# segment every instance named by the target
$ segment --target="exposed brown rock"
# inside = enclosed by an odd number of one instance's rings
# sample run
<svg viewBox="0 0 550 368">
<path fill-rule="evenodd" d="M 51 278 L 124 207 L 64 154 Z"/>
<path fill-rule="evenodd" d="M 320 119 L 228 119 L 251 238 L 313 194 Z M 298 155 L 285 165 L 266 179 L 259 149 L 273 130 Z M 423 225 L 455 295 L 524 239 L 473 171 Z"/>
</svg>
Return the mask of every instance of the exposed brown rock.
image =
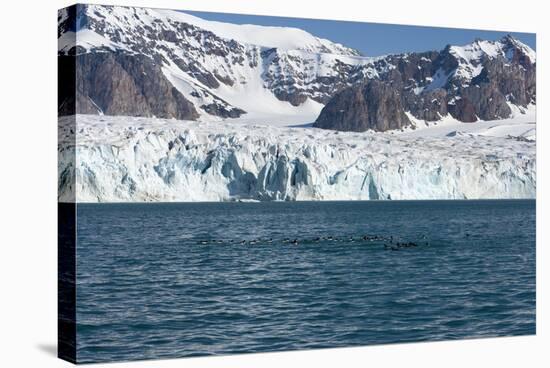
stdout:
<svg viewBox="0 0 550 368">
<path fill-rule="evenodd" d="M 458 120 L 465 122 L 474 122 L 478 120 L 476 114 L 474 106 L 470 100 L 466 97 L 458 100 L 448 105 L 448 109 L 452 116 Z"/>
<path fill-rule="evenodd" d="M 344 131 L 365 131 L 371 129 L 377 131 L 383 131 L 395 129 L 400 129 L 406 126 L 410 125 L 410 121 L 406 115 L 402 106 L 399 91 L 390 84 L 376 80 L 372 80 L 363 85 L 347 88 L 336 94 L 322 110 L 314 125 L 314 127 Z"/>
<path fill-rule="evenodd" d="M 191 102 L 175 89 L 165 77 L 160 68 L 155 62 L 146 56 L 117 53 L 89 53 L 76 56 L 59 56 L 60 63 L 70 65 L 70 58 L 75 58 L 76 66 L 76 113 L 103 113 L 109 115 L 120 115 L 171 118 L 189 120 L 194 120 L 198 118 L 198 114 Z M 66 114 L 69 112 L 60 110 L 60 114 Z"/>
</svg>

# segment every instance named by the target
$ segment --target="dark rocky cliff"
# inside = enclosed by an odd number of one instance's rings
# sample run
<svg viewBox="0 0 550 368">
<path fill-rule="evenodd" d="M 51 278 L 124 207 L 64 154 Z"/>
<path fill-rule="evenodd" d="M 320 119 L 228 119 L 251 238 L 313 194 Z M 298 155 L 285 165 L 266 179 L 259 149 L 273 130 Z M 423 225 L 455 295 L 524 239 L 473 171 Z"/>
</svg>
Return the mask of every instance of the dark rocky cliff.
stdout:
<svg viewBox="0 0 550 368">
<path fill-rule="evenodd" d="M 184 97 L 166 78 L 157 64 L 147 56 L 112 53 L 87 53 L 74 56 L 59 56 L 60 65 L 70 65 L 74 57 L 76 72 L 76 113 L 89 114 L 122 115 L 181 119 L 186 120 L 194 120 L 198 118 L 198 114 L 193 104 Z M 61 103 L 59 112 L 61 116 L 71 113 L 62 107 L 71 105 Z M 70 95 L 60 100 L 71 99 Z"/>
<path fill-rule="evenodd" d="M 376 80 L 371 80 L 364 84 L 345 89 L 335 95 L 327 104 L 323 109 L 315 124 L 316 127 L 344 131 L 363 131 L 368 130 L 383 131 L 397 129 L 410 125 L 410 121 L 404 111 L 401 100 L 400 93 L 391 83 L 384 82 Z"/>
</svg>

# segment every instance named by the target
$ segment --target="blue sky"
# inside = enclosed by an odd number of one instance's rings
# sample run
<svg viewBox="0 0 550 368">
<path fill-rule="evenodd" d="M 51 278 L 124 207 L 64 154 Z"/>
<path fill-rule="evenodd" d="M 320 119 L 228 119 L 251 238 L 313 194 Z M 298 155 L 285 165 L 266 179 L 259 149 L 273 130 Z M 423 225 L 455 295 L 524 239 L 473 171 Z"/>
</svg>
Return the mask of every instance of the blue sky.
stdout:
<svg viewBox="0 0 550 368">
<path fill-rule="evenodd" d="M 428 27 L 356 22 L 277 17 L 218 13 L 186 11 L 185 12 L 205 19 L 240 24 L 254 24 L 261 25 L 294 27 L 303 29 L 319 37 L 326 38 L 353 48 L 357 49 L 367 56 L 375 56 L 392 53 L 435 50 L 440 50 L 448 44 L 460 45 L 472 42 L 477 38 L 493 40 L 501 38 L 506 34 L 510 34 L 536 50 L 535 34 L 511 32 Z"/>
</svg>

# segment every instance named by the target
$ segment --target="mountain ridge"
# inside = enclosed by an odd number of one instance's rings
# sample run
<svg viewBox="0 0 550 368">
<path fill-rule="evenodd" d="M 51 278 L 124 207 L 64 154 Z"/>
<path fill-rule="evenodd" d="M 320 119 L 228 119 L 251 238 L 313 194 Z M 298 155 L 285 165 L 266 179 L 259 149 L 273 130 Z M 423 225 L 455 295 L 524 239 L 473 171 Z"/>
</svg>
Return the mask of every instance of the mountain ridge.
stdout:
<svg viewBox="0 0 550 368">
<path fill-rule="evenodd" d="M 509 117 L 512 111 L 509 105 L 524 107 L 536 103 L 536 53 L 527 46 L 510 36 L 497 41 L 477 40 L 465 46 L 448 46 L 442 50 L 373 57 L 360 56 L 357 51 L 294 28 L 232 25 L 208 21 L 175 11 L 90 5 L 76 5 L 71 16 L 60 11 L 58 31 L 60 58 L 74 58 L 77 75 L 86 68 L 85 80 L 77 82 L 78 91 L 75 112 L 117 115 L 151 116 L 189 120 L 205 120 L 260 116 L 264 111 L 277 110 L 291 115 L 306 111 L 319 118 L 314 126 L 331 129 L 335 127 L 319 121 L 329 122 L 334 116 L 321 111 L 346 88 L 359 88 L 372 79 L 378 79 L 400 96 L 402 110 L 421 120 L 436 121 L 449 114 L 461 121 L 489 120 Z M 96 75 L 94 71 L 102 70 L 106 52 L 115 54 L 111 61 L 127 82 L 115 86 Z M 254 27 L 258 37 L 272 41 L 259 45 L 244 42 L 251 32 L 236 32 L 240 27 Z M 169 101 L 161 107 L 145 95 L 145 85 L 154 90 L 153 94 Z M 133 68 L 135 58 L 152 59 L 147 68 Z M 381 130 L 390 125 L 387 117 L 382 114 Z M 289 40 L 285 32 L 300 34 L 302 38 Z M 134 101 L 148 101 L 146 108 L 139 108 Z M 96 91 L 104 91 L 111 99 L 100 96 Z M 341 125 L 340 130 L 347 130 L 346 124 Z M 404 118 L 404 127 L 411 124 Z M 221 37 L 229 35 L 239 39 Z M 72 111 L 59 111 L 63 115 Z"/>
</svg>

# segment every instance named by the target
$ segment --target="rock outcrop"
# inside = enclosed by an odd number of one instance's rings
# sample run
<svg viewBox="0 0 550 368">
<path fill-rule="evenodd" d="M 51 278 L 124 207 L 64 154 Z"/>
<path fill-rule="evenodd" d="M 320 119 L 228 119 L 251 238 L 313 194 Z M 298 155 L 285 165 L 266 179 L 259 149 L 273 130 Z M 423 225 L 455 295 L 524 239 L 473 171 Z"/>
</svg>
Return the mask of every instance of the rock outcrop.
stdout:
<svg viewBox="0 0 550 368">
<path fill-rule="evenodd" d="M 380 131 L 399 129 L 410 125 L 410 121 L 404 111 L 401 101 L 400 92 L 392 84 L 376 80 L 371 80 L 365 84 L 347 88 L 336 94 L 327 104 L 323 109 L 315 123 L 315 127 L 345 131 L 355 131 L 357 132 L 369 130 Z"/>
<path fill-rule="evenodd" d="M 60 56 L 60 63 L 67 65 L 74 63 L 76 70 L 76 113 L 136 116 L 167 118 L 173 118 L 183 120 L 195 120 L 198 116 L 193 104 L 182 95 L 166 78 L 157 64 L 146 56 L 120 53 L 85 53 L 74 56 Z M 68 113 L 62 109 L 58 112 L 63 115 Z"/>
</svg>

